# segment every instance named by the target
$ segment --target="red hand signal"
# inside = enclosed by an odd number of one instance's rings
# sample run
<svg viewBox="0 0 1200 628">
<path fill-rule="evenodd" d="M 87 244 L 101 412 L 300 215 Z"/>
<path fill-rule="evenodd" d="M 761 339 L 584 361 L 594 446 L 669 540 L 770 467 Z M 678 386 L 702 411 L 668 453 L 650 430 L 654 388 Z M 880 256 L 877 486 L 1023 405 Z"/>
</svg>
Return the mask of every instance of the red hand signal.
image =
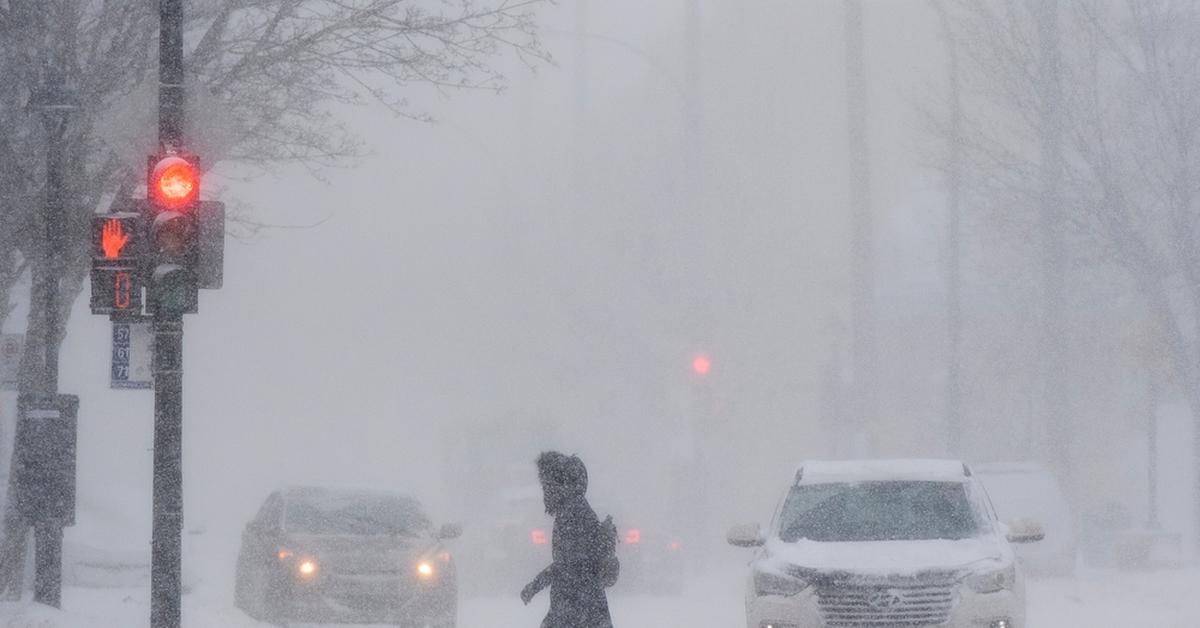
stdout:
<svg viewBox="0 0 1200 628">
<path fill-rule="evenodd" d="M 101 246 L 106 259 L 115 259 L 119 258 L 122 250 L 128 241 L 130 236 L 124 232 L 123 224 L 120 220 L 110 219 L 105 223 L 102 231 Z"/>
</svg>

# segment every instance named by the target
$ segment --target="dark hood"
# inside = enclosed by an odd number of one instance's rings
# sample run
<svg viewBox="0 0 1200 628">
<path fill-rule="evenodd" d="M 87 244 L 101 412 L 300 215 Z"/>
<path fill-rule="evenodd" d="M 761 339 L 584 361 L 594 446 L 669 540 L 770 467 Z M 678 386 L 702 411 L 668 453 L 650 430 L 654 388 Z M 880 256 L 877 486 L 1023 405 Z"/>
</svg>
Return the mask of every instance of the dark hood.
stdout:
<svg viewBox="0 0 1200 628">
<path fill-rule="evenodd" d="M 578 456 L 565 456 L 559 455 L 545 455 L 539 461 L 539 474 L 543 488 L 547 514 L 556 515 L 573 502 L 580 502 L 584 500 L 588 486 L 588 473 L 585 465 Z"/>
</svg>

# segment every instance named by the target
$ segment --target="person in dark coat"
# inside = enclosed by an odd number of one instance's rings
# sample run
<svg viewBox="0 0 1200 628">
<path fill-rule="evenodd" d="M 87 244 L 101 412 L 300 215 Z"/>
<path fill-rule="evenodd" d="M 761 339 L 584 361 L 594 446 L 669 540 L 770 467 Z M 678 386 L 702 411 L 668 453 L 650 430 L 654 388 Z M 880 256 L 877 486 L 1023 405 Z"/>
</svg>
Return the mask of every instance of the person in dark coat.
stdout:
<svg viewBox="0 0 1200 628">
<path fill-rule="evenodd" d="M 604 566 L 605 556 L 602 525 L 586 498 L 588 479 L 586 468 L 580 458 L 547 451 L 539 457 L 537 463 L 547 513 L 554 517 L 552 541 L 553 563 L 540 573 L 520 594 L 526 605 L 543 589 L 550 587 L 550 608 L 541 628 L 613 628 L 605 592 Z"/>
</svg>

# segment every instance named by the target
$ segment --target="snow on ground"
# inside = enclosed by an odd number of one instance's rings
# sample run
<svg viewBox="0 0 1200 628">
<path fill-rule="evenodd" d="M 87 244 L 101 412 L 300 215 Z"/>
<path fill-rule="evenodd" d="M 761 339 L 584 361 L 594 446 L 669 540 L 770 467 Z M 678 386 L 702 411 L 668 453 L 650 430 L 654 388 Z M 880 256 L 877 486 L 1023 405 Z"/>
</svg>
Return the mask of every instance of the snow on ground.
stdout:
<svg viewBox="0 0 1200 628">
<path fill-rule="evenodd" d="M 1200 568 L 1193 568 L 1150 572 L 1093 572 L 1070 579 L 1054 579 L 1030 583 L 1028 588 L 1030 628 L 1078 627 L 1083 628 L 1119 628 L 1137 626 L 1160 628 L 1195 628 L 1200 622 Z"/>
<path fill-rule="evenodd" d="M 1030 628 L 1122 628 L 1135 625 L 1159 628 L 1195 628 L 1200 616 L 1200 567 L 1139 573 L 1095 572 L 1077 578 L 1030 581 Z M 614 597 L 611 604 L 617 628 L 657 628 L 663 626 L 686 626 L 690 628 L 730 628 L 743 626 L 740 574 L 732 573 L 694 581 L 687 594 L 679 597 Z M 0 628 L 134 628 L 148 625 L 149 593 L 142 589 L 96 589 L 68 588 L 64 598 L 65 612 L 54 611 L 28 602 L 0 604 Z M 464 628 L 537 628 L 547 608 L 545 596 L 526 608 L 514 596 L 467 599 L 462 602 L 460 625 Z M 185 628 L 266 628 L 232 608 L 229 596 L 220 588 L 200 588 L 185 599 Z"/>
</svg>

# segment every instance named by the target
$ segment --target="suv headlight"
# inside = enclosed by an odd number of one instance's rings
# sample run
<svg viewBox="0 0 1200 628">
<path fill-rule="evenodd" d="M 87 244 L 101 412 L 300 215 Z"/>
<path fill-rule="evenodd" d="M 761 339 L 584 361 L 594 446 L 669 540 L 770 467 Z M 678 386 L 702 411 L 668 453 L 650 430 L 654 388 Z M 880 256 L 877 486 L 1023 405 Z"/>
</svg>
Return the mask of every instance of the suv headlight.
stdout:
<svg viewBox="0 0 1200 628">
<path fill-rule="evenodd" d="M 1015 586 L 1016 574 L 1015 565 L 1010 564 L 1005 567 L 968 576 L 964 581 L 967 586 L 977 593 L 985 594 L 998 592 L 1004 590 L 1010 590 Z"/>
<path fill-rule="evenodd" d="M 794 596 L 808 588 L 809 584 L 804 580 L 780 574 L 755 570 L 754 575 L 755 594 L 759 597 L 770 595 L 777 596 Z"/>
</svg>

